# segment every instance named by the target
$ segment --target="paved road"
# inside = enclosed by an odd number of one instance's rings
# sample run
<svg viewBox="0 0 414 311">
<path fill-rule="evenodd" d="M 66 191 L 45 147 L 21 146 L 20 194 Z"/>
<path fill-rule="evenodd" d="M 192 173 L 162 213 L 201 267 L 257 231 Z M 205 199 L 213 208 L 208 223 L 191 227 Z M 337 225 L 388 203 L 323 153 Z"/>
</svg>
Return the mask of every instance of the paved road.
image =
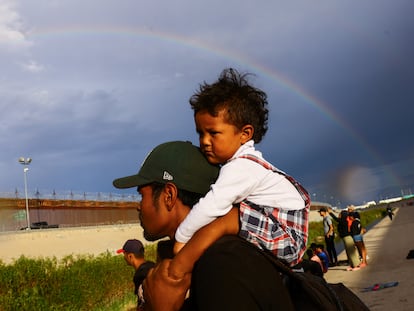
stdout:
<svg viewBox="0 0 414 311">
<path fill-rule="evenodd" d="M 392 221 L 387 217 L 372 228 L 364 235 L 364 239 L 367 249 L 369 258 L 367 267 L 360 270 L 350 272 L 346 271 L 346 266 L 340 266 L 331 268 L 325 275 L 326 280 L 331 283 L 335 283 L 342 282 L 354 291 L 367 305 L 372 310 L 378 311 L 382 310 L 408 311 L 414 310 L 414 259 L 406 259 L 408 252 L 414 248 L 414 206 L 401 206 L 395 211 L 395 215 Z M 394 281 L 400 282 L 398 286 L 384 289 L 377 291 L 361 292 L 363 288 L 379 283 L 393 282 Z M 346 260 L 345 252 L 341 252 L 338 260 Z"/>
</svg>

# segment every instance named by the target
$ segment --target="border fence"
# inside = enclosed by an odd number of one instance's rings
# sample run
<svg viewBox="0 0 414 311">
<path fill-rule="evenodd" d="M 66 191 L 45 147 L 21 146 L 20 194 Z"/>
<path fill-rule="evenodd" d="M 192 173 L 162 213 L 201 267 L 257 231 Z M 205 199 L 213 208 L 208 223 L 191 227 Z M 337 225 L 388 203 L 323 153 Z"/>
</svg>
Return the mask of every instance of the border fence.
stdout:
<svg viewBox="0 0 414 311">
<path fill-rule="evenodd" d="M 27 199 L 31 229 L 36 229 L 106 225 L 135 223 L 139 223 L 137 208 L 140 198 L 139 194 L 126 194 L 104 193 L 100 192 L 94 193 L 84 193 L 69 191 L 45 191 L 41 192 L 37 190 L 34 192 L 28 192 L 28 201 Z M 0 232 L 13 231 L 20 230 L 28 228 L 26 210 L 26 200 L 25 193 L 17 190 L 14 192 L 0 192 Z"/>
<path fill-rule="evenodd" d="M 86 192 L 67 190 L 61 191 L 49 190 L 45 190 L 39 191 L 39 189 L 33 190 L 28 190 L 28 198 L 58 200 L 69 200 L 110 201 L 140 201 L 140 196 L 136 193 L 120 193 L 90 192 Z M 25 198 L 25 194 L 24 190 L 20 190 L 16 188 L 15 191 L 0 192 L 0 198 L 13 198 L 17 199 L 21 198 Z"/>
</svg>

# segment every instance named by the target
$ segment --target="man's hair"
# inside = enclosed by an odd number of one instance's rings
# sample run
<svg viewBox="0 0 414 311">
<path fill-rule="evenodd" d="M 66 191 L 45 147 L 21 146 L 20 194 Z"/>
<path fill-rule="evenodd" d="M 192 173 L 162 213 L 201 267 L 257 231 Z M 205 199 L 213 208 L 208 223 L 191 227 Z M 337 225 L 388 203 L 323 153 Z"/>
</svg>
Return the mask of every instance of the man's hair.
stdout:
<svg viewBox="0 0 414 311">
<path fill-rule="evenodd" d="M 203 195 L 201 194 L 196 193 L 187 191 L 186 190 L 178 189 L 178 193 L 177 195 L 178 197 L 184 205 L 188 206 L 191 208 L 196 204 Z M 156 202 L 165 186 L 165 184 L 159 183 L 152 183 L 151 185 L 153 197 L 153 201 Z"/>
<path fill-rule="evenodd" d="M 201 111 L 206 110 L 211 116 L 217 116 L 220 111 L 224 109 L 226 121 L 240 129 L 247 124 L 252 125 L 254 129 L 253 139 L 255 143 L 259 143 L 267 131 L 268 113 L 267 105 L 268 105 L 266 93 L 254 87 L 249 84 L 247 78 L 249 74 L 241 74 L 235 69 L 229 68 L 222 71 L 218 79 L 215 83 L 211 84 L 204 83 L 200 85 L 199 90 L 189 100 L 191 106 L 194 111 L 194 115 Z"/>
</svg>

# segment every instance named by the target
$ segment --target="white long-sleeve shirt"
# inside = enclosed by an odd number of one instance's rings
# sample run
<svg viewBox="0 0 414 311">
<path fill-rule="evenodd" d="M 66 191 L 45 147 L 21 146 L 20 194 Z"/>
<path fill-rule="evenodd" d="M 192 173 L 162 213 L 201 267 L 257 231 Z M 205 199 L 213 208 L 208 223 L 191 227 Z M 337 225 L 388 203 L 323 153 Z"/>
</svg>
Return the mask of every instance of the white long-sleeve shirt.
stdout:
<svg viewBox="0 0 414 311">
<path fill-rule="evenodd" d="M 305 202 L 297 190 L 285 176 L 274 172 L 251 160 L 238 157 L 248 154 L 253 155 L 263 160 L 261 152 L 255 150 L 253 141 L 251 140 L 240 147 L 230 160 L 223 165 L 221 169 L 217 180 L 211 187 L 210 191 L 195 205 L 176 231 L 175 237 L 178 242 L 187 243 L 196 231 L 213 221 L 218 217 L 227 214 L 235 203 L 236 204 L 246 199 L 256 204 L 270 206 L 281 209 L 290 210 L 297 210 L 305 208 Z"/>
</svg>

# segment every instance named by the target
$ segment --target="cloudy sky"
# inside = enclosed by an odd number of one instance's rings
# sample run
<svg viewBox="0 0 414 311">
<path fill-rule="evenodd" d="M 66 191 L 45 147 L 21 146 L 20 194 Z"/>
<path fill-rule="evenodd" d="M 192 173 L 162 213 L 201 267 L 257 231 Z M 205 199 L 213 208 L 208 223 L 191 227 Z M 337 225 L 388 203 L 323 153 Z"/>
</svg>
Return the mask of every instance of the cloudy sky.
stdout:
<svg viewBox="0 0 414 311">
<path fill-rule="evenodd" d="M 38 191 L 44 195 L 53 191 L 123 193 L 112 186 L 112 179 L 136 172 L 144 157 L 155 145 L 172 140 L 187 140 L 198 143 L 188 99 L 203 81 L 213 82 L 224 68 L 229 67 L 254 74 L 250 81 L 268 94 L 270 113 L 269 130 L 263 142 L 257 146 L 274 165 L 294 176 L 306 187 L 315 199 L 344 207 L 348 203 L 358 204 L 414 192 L 414 146 L 412 142 L 414 117 L 414 2 L 410 0 L 321 1 L 264 1 L 180 0 L 169 1 L 111 0 L 0 0 L 0 193 L 24 192 L 23 167 L 17 162 L 20 156 L 33 158 L 28 175 L 29 196 Z"/>
</svg>

